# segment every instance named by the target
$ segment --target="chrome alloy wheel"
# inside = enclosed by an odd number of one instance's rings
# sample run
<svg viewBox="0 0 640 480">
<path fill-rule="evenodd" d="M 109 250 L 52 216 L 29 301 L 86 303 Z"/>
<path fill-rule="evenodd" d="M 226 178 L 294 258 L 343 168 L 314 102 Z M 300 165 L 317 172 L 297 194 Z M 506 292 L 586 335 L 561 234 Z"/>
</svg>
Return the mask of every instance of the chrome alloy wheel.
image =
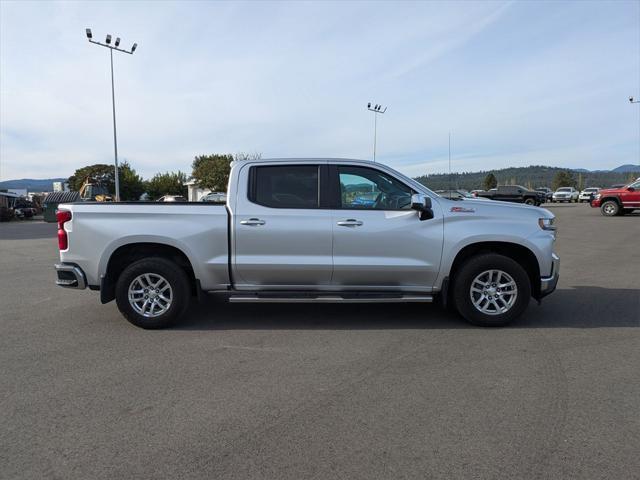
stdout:
<svg viewBox="0 0 640 480">
<path fill-rule="evenodd" d="M 604 212 L 609 215 L 613 215 L 616 211 L 616 207 L 613 203 L 609 202 L 606 202 L 603 208 Z"/>
<path fill-rule="evenodd" d="M 504 314 L 512 308 L 517 298 L 518 292 L 517 286 L 515 281 L 510 275 L 503 271 L 499 270 L 488 270 L 477 275 L 471 284 L 470 291 L 470 296 L 473 304 L 477 310 L 486 315 L 495 315 Z"/>
<path fill-rule="evenodd" d="M 128 290 L 128 299 L 131 306 L 135 311 L 145 317 L 153 318 L 162 315 L 170 308 L 172 301 L 172 290 L 168 281 L 160 275 L 155 273 L 147 273 L 137 276 L 130 284 Z"/>
</svg>

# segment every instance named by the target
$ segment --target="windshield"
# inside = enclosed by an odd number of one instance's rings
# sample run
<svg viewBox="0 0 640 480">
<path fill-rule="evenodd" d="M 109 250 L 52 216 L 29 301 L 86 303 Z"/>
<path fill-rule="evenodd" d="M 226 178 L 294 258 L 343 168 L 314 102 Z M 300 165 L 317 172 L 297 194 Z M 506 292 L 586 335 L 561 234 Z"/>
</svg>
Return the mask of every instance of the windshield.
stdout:
<svg viewBox="0 0 640 480">
<path fill-rule="evenodd" d="M 558 192 L 570 192 L 571 190 L 571 188 L 560 188 L 559 187 Z"/>
</svg>

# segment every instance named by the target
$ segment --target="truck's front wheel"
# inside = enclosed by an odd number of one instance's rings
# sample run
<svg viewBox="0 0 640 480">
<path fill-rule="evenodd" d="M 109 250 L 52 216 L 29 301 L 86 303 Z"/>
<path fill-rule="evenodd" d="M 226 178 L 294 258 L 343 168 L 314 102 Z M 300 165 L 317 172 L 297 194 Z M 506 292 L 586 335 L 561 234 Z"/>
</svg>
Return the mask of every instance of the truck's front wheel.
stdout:
<svg viewBox="0 0 640 480">
<path fill-rule="evenodd" d="M 171 325 L 184 311 L 188 305 L 190 295 L 189 280 L 183 269 L 172 261 L 158 257 L 153 257 L 135 261 L 125 269 L 118 278 L 116 285 L 116 302 L 120 311 L 130 323 L 142 328 L 149 329 L 164 328 Z"/>
<path fill-rule="evenodd" d="M 620 207 L 618 203 L 614 200 L 608 200 L 601 204 L 601 211 L 602 215 L 607 216 L 615 216 L 619 215 L 620 211 Z"/>
<path fill-rule="evenodd" d="M 455 305 L 461 315 L 470 323 L 481 326 L 502 326 L 506 325 L 519 316 L 528 305 L 531 294 L 531 284 L 527 272 L 513 259 L 497 254 L 490 253 L 476 256 L 466 261 L 456 274 L 454 284 L 453 296 Z"/>
</svg>

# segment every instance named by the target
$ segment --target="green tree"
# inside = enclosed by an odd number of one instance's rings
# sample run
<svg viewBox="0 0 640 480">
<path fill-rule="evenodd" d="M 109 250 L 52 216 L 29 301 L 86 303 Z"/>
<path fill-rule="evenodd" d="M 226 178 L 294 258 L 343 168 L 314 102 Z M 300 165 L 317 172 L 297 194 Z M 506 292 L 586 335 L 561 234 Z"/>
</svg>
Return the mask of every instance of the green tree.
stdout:
<svg viewBox="0 0 640 480">
<path fill-rule="evenodd" d="M 217 191 L 226 192 L 229 179 L 230 169 L 230 164 L 234 159 L 232 155 L 228 154 L 213 154 L 209 155 L 204 155 L 196 156 L 192 165 L 192 175 L 200 187 L 209 189 L 213 191 Z"/>
<path fill-rule="evenodd" d="M 488 173 L 490 174 L 487 174 L 484 180 L 483 185 L 485 190 L 489 190 L 493 188 L 496 188 L 498 184 L 497 180 L 494 174 L 492 173 Z"/>
<path fill-rule="evenodd" d="M 147 192 L 151 199 L 155 200 L 165 195 L 181 195 L 186 197 L 187 192 L 187 188 L 184 184 L 186 181 L 186 175 L 180 171 L 175 172 L 158 173 L 147 182 Z"/>
<path fill-rule="evenodd" d="M 139 198 L 145 191 L 145 185 L 143 179 L 136 172 L 127 161 L 126 161 L 119 165 L 119 175 L 120 197 L 120 201 L 132 201 L 139 200 Z"/>
<path fill-rule="evenodd" d="M 112 165 L 100 164 L 96 164 L 77 169 L 73 175 L 68 180 L 70 189 L 74 191 L 80 191 L 81 187 L 88 180 L 113 196 L 115 193 L 115 169 Z M 144 192 L 144 183 L 142 179 L 131 166 L 127 161 L 120 163 L 118 168 L 119 172 L 120 199 L 124 201 L 131 200 L 138 200 L 139 196 Z"/>
<path fill-rule="evenodd" d="M 113 165 L 99 164 L 95 164 L 77 169 L 74 173 L 68 180 L 70 189 L 74 191 L 79 191 L 82 186 L 87 179 L 92 183 L 98 185 L 113 194 L 114 190 L 114 186 L 115 182 L 114 177 L 115 169 Z"/>
<path fill-rule="evenodd" d="M 213 154 L 196 156 L 192 164 L 192 176 L 200 187 L 216 191 L 226 192 L 231 168 L 231 161 L 238 161 L 255 160 L 261 158 L 261 154 L 257 152 L 251 153 L 239 152 L 234 155 L 228 154 Z"/>
<path fill-rule="evenodd" d="M 576 180 L 574 175 L 571 171 L 567 170 L 562 170 L 557 173 L 554 178 L 553 183 L 553 190 L 557 190 L 558 188 L 565 187 L 576 187 L 577 185 Z"/>
</svg>

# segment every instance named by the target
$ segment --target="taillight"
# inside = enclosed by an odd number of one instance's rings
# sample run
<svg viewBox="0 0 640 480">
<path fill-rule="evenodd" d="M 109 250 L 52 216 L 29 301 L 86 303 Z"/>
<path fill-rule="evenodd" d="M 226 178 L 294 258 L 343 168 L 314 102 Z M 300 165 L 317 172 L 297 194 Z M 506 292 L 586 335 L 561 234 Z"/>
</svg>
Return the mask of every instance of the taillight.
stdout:
<svg viewBox="0 0 640 480">
<path fill-rule="evenodd" d="M 64 229 L 64 223 L 71 220 L 73 214 L 69 211 L 61 210 L 56 210 L 56 216 L 58 224 L 58 229 L 57 233 L 58 239 L 59 250 L 66 250 L 68 247 L 68 238 L 67 233 Z"/>
</svg>

